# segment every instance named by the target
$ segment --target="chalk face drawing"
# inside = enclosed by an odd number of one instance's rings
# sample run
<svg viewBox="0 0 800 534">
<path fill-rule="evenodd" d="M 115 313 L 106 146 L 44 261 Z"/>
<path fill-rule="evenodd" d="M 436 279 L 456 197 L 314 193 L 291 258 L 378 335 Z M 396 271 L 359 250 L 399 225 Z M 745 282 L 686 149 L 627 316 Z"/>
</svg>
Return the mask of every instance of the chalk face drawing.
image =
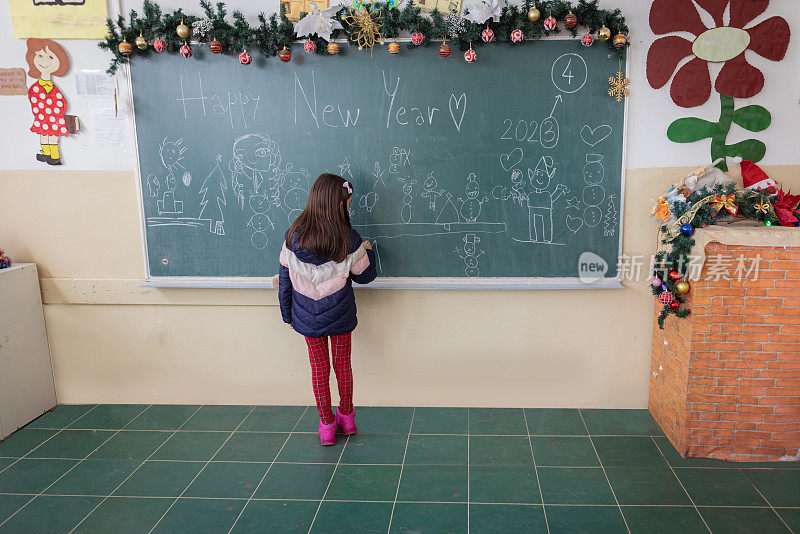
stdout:
<svg viewBox="0 0 800 534">
<path fill-rule="evenodd" d="M 474 278 L 567 277 L 581 250 L 593 250 L 612 265 L 620 247 L 623 108 L 607 103 L 604 72 L 619 65 L 597 47 L 577 50 L 561 41 L 536 42 L 539 60 L 523 69 L 507 69 L 511 56 L 520 60 L 526 44 L 500 52 L 486 48 L 482 68 L 490 69 L 475 77 L 474 67 L 424 59 L 409 64 L 394 57 L 376 57 L 368 64 L 342 55 L 348 69 L 333 68 L 312 54 L 289 70 L 264 76 L 263 68 L 231 70 L 213 54 L 190 64 L 159 55 L 132 64 L 141 189 L 151 275 L 183 276 L 181 261 L 191 262 L 191 274 L 231 276 L 271 276 L 287 229 L 305 207 L 314 179 L 322 172 L 338 173 L 353 185 L 353 199 L 348 208 L 354 229 L 372 242 L 380 275 L 392 277 L 462 277 L 468 282 Z M 263 95 L 282 105 L 260 104 Z M 169 254 L 170 246 L 181 253 L 179 259 Z M 505 77 L 498 90 L 497 75 Z"/>
</svg>

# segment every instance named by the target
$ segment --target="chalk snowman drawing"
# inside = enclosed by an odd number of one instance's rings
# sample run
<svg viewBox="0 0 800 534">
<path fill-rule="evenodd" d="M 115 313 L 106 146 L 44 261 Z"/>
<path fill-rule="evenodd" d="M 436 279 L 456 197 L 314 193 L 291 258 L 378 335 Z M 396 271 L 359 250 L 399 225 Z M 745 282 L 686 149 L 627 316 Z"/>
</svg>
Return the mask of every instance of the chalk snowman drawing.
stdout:
<svg viewBox="0 0 800 534">
<path fill-rule="evenodd" d="M 527 196 L 529 223 L 529 236 L 531 242 L 553 244 L 553 208 L 554 204 L 562 194 L 570 192 L 564 184 L 557 184 L 552 192 L 548 190 L 556 170 L 552 156 L 542 156 L 534 170 L 528 168 L 528 177 L 532 190 Z"/>
<path fill-rule="evenodd" d="M 284 169 L 278 172 L 279 180 L 280 184 L 286 191 L 283 197 L 283 205 L 287 211 L 287 220 L 290 225 L 302 211 L 308 198 L 311 181 L 311 176 L 309 172 L 301 167 L 296 170 L 293 169 L 293 165 L 289 162 Z"/>
<path fill-rule="evenodd" d="M 479 257 L 486 252 L 482 250 L 478 252 L 477 245 L 481 240 L 476 234 L 470 233 L 463 236 L 464 246 L 461 248 L 456 248 L 456 252 L 465 264 L 465 275 L 468 277 L 476 277 L 480 275 L 478 260 Z"/>
<path fill-rule="evenodd" d="M 225 235 L 224 226 L 224 210 L 223 206 L 227 206 L 226 192 L 228 188 L 226 177 L 221 168 L 222 155 L 221 154 L 216 157 L 216 165 L 203 182 L 199 191 L 201 208 L 198 218 L 202 219 L 208 207 L 210 200 L 212 205 L 207 214 L 211 216 L 209 226 L 210 232 L 216 235 Z"/>
<path fill-rule="evenodd" d="M 480 215 L 483 203 L 489 201 L 487 196 L 480 196 L 480 187 L 477 181 L 477 177 L 474 173 L 470 173 L 467 177 L 467 183 L 465 187 L 465 193 L 466 199 L 458 198 L 461 206 L 459 212 L 460 216 L 465 220 L 469 222 L 476 222 Z"/>
<path fill-rule="evenodd" d="M 583 221 L 586 226 L 592 228 L 598 225 L 602 219 L 602 210 L 600 206 L 605 199 L 605 190 L 602 184 L 604 177 L 603 156 L 599 154 L 593 154 L 591 153 L 586 155 L 586 162 L 584 166 L 584 181 L 587 185 L 583 188 L 582 197 L 583 203 L 587 206 L 583 212 Z"/>
<path fill-rule="evenodd" d="M 413 186 L 417 181 L 409 178 L 397 178 L 403 184 L 402 189 L 403 195 L 401 211 L 401 219 L 405 224 L 411 223 L 413 195 L 412 197 Z"/>
</svg>

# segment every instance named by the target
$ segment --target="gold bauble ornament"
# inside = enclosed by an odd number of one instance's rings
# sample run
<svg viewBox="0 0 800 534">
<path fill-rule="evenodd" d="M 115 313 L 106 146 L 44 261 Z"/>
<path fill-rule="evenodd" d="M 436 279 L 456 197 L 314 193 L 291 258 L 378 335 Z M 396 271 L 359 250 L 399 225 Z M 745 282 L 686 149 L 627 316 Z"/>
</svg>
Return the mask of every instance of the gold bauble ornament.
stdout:
<svg viewBox="0 0 800 534">
<path fill-rule="evenodd" d="M 532 22 L 535 22 L 539 20 L 541 15 L 540 11 L 534 6 L 528 11 L 527 16 L 528 20 Z"/>
<path fill-rule="evenodd" d="M 611 30 L 604 25 L 598 30 L 598 38 L 602 41 L 606 41 L 610 39 L 611 37 Z"/>
<path fill-rule="evenodd" d="M 689 283 L 685 280 L 681 280 L 675 283 L 676 290 L 676 293 L 681 294 L 685 294 L 689 292 L 690 288 L 690 287 Z"/>
<path fill-rule="evenodd" d="M 176 31 L 177 35 L 181 38 L 183 39 L 187 39 L 188 38 L 190 34 L 190 30 L 188 26 L 183 23 L 183 19 L 181 19 L 181 23 L 177 26 Z"/>
<path fill-rule="evenodd" d="M 148 46 L 148 44 L 146 40 L 143 36 L 141 31 L 140 30 L 140 35 L 135 39 L 135 43 L 138 48 L 142 50 L 146 49 Z"/>
</svg>

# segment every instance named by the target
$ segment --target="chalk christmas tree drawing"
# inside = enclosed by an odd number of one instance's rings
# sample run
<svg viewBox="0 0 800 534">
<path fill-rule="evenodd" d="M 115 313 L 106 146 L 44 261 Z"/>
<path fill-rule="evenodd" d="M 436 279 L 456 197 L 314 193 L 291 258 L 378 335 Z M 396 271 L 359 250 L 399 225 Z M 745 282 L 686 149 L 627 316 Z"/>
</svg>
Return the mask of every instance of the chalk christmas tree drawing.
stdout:
<svg viewBox="0 0 800 534">
<path fill-rule="evenodd" d="M 201 196 L 201 209 L 198 218 L 201 219 L 205 216 L 211 219 L 209 227 L 211 233 L 222 236 L 225 235 L 224 226 L 224 213 L 223 208 L 227 203 L 226 197 L 227 185 L 225 176 L 220 167 L 222 156 L 218 155 L 216 159 L 216 164 L 213 170 L 206 178 L 201 186 L 199 193 Z M 213 199 L 211 208 L 208 208 L 209 199 Z"/>
</svg>

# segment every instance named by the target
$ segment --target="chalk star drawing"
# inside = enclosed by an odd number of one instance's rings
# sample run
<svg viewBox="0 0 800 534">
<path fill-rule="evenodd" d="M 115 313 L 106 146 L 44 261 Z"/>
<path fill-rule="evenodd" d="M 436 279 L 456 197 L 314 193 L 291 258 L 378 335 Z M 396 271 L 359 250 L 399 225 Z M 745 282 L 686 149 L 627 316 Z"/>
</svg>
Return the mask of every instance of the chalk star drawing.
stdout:
<svg viewBox="0 0 800 534">
<path fill-rule="evenodd" d="M 620 70 L 615 77 L 613 76 L 609 77 L 609 84 L 611 87 L 608 91 L 609 96 L 613 96 L 617 102 L 621 102 L 623 98 L 629 96 L 630 92 L 628 88 L 630 81 L 627 77 L 626 78 Z"/>
<path fill-rule="evenodd" d="M 567 204 L 566 209 L 574 208 L 576 209 L 580 209 L 580 200 L 575 196 L 571 197 L 573 198 L 567 199 L 566 200 Z"/>
</svg>

